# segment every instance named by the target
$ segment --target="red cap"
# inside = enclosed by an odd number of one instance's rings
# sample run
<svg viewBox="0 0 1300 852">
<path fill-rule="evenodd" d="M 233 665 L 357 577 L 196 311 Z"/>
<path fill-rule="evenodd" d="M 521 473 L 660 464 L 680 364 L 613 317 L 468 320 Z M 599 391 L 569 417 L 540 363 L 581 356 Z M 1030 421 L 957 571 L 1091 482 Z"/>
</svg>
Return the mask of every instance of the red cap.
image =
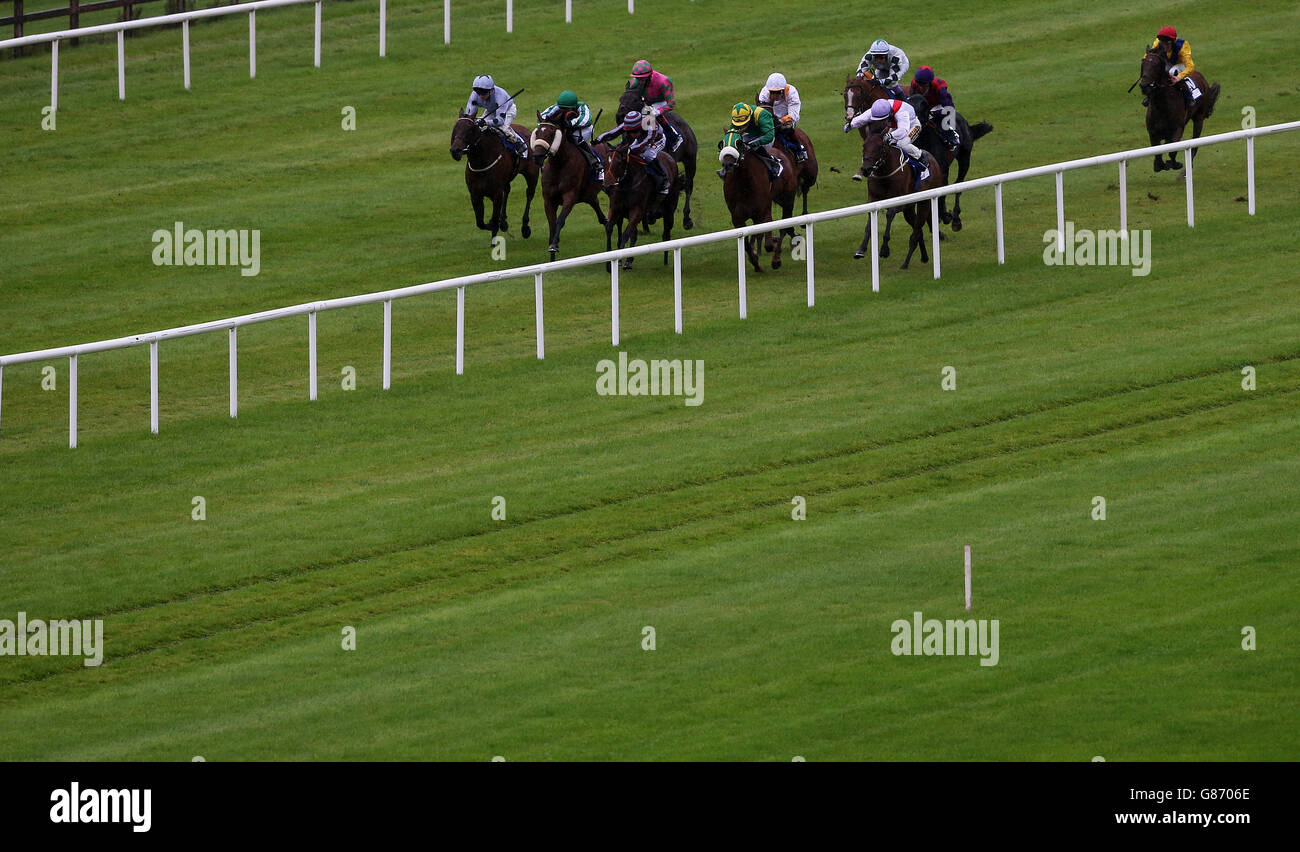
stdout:
<svg viewBox="0 0 1300 852">
<path fill-rule="evenodd" d="M 1177 38 L 1177 33 L 1174 27 L 1170 26 L 1163 26 L 1158 32 L 1157 37 L 1167 37 L 1172 39 Z"/>
</svg>

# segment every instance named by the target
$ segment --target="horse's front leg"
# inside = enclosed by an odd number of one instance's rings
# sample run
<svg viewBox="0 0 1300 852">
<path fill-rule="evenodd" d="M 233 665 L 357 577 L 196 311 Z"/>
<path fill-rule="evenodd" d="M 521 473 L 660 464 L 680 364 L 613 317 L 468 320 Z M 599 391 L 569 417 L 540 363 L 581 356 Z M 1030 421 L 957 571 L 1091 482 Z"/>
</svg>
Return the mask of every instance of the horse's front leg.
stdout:
<svg viewBox="0 0 1300 852">
<path fill-rule="evenodd" d="M 526 194 L 526 204 L 521 225 L 521 236 L 526 239 L 531 236 L 531 228 L 529 222 L 529 213 L 532 201 L 536 190 L 537 178 L 536 174 L 525 174 L 526 185 L 527 189 Z"/>
<path fill-rule="evenodd" d="M 477 228 L 481 230 L 491 230 L 491 226 L 484 220 L 484 196 L 471 190 L 470 195 L 472 208 L 475 215 L 476 223 Z"/>
</svg>

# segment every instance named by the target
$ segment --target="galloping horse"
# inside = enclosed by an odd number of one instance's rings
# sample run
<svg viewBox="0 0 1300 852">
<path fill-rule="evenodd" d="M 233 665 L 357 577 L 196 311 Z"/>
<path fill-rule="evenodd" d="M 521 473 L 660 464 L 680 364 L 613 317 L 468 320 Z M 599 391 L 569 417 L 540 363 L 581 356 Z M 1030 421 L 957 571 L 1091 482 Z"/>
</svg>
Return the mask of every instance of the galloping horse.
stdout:
<svg viewBox="0 0 1300 852">
<path fill-rule="evenodd" d="M 1203 93 L 1202 97 L 1189 106 L 1179 88 L 1171 84 L 1170 78 L 1165 69 L 1165 60 L 1156 48 L 1148 48 L 1141 65 L 1140 89 L 1150 99 L 1146 116 L 1146 126 L 1152 146 L 1182 140 L 1188 120 L 1193 121 L 1193 139 L 1200 138 L 1204 121 L 1211 116 L 1220 90 L 1219 84 L 1210 85 L 1198 70 L 1189 75 Z M 1158 154 L 1154 158 L 1154 171 L 1182 169 L 1182 164 L 1177 161 L 1175 152 L 1169 152 L 1167 165 Z M 1192 148 L 1189 156 L 1193 161 L 1196 149 Z"/>
<path fill-rule="evenodd" d="M 957 183 L 963 181 L 968 173 L 974 142 L 993 130 L 992 124 L 984 120 L 973 126 L 955 109 L 951 113 L 952 129 L 958 134 L 959 144 L 955 154 L 950 154 L 924 95 L 911 95 L 908 100 L 921 121 L 923 129 L 915 144 L 935 155 L 942 168 L 946 184 L 951 182 L 951 166 L 954 159 L 958 165 Z M 951 223 L 953 231 L 960 231 L 963 226 L 960 203 L 961 193 L 956 193 L 953 198 L 953 206 L 950 216 L 941 197 L 941 221 L 945 224 Z"/>
<path fill-rule="evenodd" d="M 724 137 L 720 159 L 723 165 L 724 195 L 734 227 L 741 227 L 751 220 L 756 224 L 772 221 L 772 204 L 780 204 L 783 218 L 792 216 L 797 183 L 797 177 L 790 157 L 780 148 L 773 148 L 774 156 L 785 166 L 781 177 L 773 181 L 765 164 L 756 156 L 747 156 L 739 132 L 729 129 Z M 758 258 L 759 234 L 745 240 L 746 253 L 756 272 L 763 272 Z M 780 233 L 773 249 L 772 269 L 779 269 L 781 265 L 781 244 L 787 234 L 794 240 L 794 228 L 784 228 Z"/>
<path fill-rule="evenodd" d="M 680 185 L 675 162 L 667 152 L 659 152 L 658 164 L 669 177 L 669 193 L 660 196 L 654 181 L 650 178 L 644 161 L 628 153 L 625 146 L 614 150 L 607 161 L 604 187 L 610 198 L 609 211 L 606 224 L 607 250 L 611 248 L 612 232 L 617 224 L 619 231 L 618 247 L 635 246 L 637 241 L 637 225 L 643 222 L 650 224 L 657 218 L 662 218 L 664 223 L 662 240 L 670 240 L 680 189 Z M 624 258 L 622 269 L 631 269 L 633 258 Z M 664 264 L 668 264 L 669 252 L 664 251 Z M 622 225 L 625 220 L 628 224 L 625 230 Z"/>
<path fill-rule="evenodd" d="M 862 169 L 868 176 L 869 201 L 878 201 L 909 194 L 914 191 L 912 173 L 901 150 L 886 140 L 887 127 L 882 120 L 878 128 L 871 128 L 864 142 Z M 901 268 L 907 269 L 914 251 L 919 245 L 922 263 L 929 261 L 922 228 L 931 221 L 927 211 L 921 209 L 930 207 L 928 202 L 914 202 L 901 206 L 906 220 L 912 227 L 908 253 Z M 943 173 L 933 155 L 923 151 L 930 174 L 915 191 L 922 191 L 945 185 Z M 870 240 L 870 226 L 868 223 L 862 242 L 854 256 L 859 259 L 865 256 Z M 879 252 L 879 257 L 887 257 L 889 236 L 887 231 Z"/>
<path fill-rule="evenodd" d="M 534 159 L 541 171 L 543 198 L 550 228 L 549 245 L 550 259 L 554 260 L 559 249 L 559 235 L 571 210 L 577 202 L 589 204 L 595 211 L 600 224 L 606 227 L 607 221 L 599 202 L 600 183 L 593 179 L 587 159 L 573 143 L 565 144 L 565 130 L 554 122 L 542 119 L 541 114 L 537 113 L 539 123 L 530 136 L 530 147 Z"/>
<path fill-rule="evenodd" d="M 508 231 L 507 208 L 512 181 L 516 175 L 523 174 L 527 184 L 526 204 L 521 229 L 523 238 L 530 238 L 529 212 L 540 170 L 533 160 L 520 157 L 511 152 L 497 134 L 486 129 L 483 121 L 461 112 L 453 128 L 450 149 L 451 156 L 457 161 L 468 154 L 465 178 L 478 229 L 491 230 L 493 242 L 499 231 Z M 490 199 L 492 204 L 491 221 L 484 223 L 484 198 Z M 521 136 L 526 133 L 526 127 L 511 125 Z"/>
<path fill-rule="evenodd" d="M 809 190 L 816 184 L 819 170 L 814 147 L 808 135 L 801 128 L 795 128 L 792 134 L 798 142 L 804 146 L 806 157 L 803 163 L 795 162 L 791 153 L 790 160 L 795 170 L 797 187 L 802 197 L 802 214 L 808 214 L 807 202 Z M 777 147 L 782 148 L 778 133 Z"/>
<path fill-rule="evenodd" d="M 681 164 L 685 172 L 682 186 L 685 196 L 685 202 L 683 210 L 683 227 L 688 230 L 693 228 L 694 224 L 691 214 L 691 199 L 697 166 L 698 142 L 693 130 L 675 111 L 666 111 L 663 116 L 663 120 L 668 121 L 682 136 L 681 144 L 675 152 L 669 152 L 676 163 Z M 620 119 L 630 111 L 640 111 L 645 107 L 646 103 L 641 93 L 629 85 L 620 98 L 617 115 Z"/>
</svg>

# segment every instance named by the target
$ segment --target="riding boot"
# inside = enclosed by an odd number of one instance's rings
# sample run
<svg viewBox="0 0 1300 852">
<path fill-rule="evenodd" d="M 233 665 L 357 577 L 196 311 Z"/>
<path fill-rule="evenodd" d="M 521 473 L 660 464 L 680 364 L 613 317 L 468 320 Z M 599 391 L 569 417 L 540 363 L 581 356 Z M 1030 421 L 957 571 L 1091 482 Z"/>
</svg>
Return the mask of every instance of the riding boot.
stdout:
<svg viewBox="0 0 1300 852">
<path fill-rule="evenodd" d="M 670 152 L 675 152 L 682 142 L 683 137 L 673 125 L 664 117 L 660 117 L 659 124 L 667 138 L 667 147 Z"/>
<path fill-rule="evenodd" d="M 761 147 L 756 147 L 752 149 L 768 167 L 770 178 L 774 181 L 782 176 L 783 170 L 783 166 L 779 160 L 765 149 Z"/>
<path fill-rule="evenodd" d="M 1189 104 L 1195 103 L 1202 95 L 1202 94 L 1191 77 L 1185 77 L 1182 82 L 1183 93 Z"/>
<path fill-rule="evenodd" d="M 783 144 L 790 152 L 795 162 L 801 164 L 807 160 L 807 153 L 804 147 L 791 132 L 787 134 L 781 134 L 780 138 Z"/>
<path fill-rule="evenodd" d="M 595 181 L 600 182 L 604 182 L 604 175 L 603 164 L 600 158 L 592 148 L 589 143 L 584 140 L 579 139 L 578 146 L 588 161 Z"/>
</svg>

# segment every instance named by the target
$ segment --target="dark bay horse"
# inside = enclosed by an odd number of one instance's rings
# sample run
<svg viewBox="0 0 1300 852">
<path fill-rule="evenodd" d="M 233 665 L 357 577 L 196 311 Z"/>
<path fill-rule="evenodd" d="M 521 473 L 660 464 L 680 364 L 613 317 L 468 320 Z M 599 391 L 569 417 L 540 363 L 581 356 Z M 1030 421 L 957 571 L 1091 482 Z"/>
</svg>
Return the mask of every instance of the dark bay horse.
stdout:
<svg viewBox="0 0 1300 852">
<path fill-rule="evenodd" d="M 792 152 L 786 151 L 795 170 L 797 187 L 802 197 L 802 214 L 808 214 L 807 198 L 810 190 L 817 182 L 819 168 L 813 144 L 807 134 L 800 128 L 795 128 L 792 134 L 799 143 L 803 145 L 807 156 L 803 163 L 795 162 Z M 785 150 L 780 142 L 778 133 L 777 147 Z"/>
<path fill-rule="evenodd" d="M 959 167 L 956 182 L 964 181 L 970 167 L 971 155 L 975 141 L 992 131 L 993 127 L 986 119 L 973 126 L 955 109 L 941 120 L 951 122 L 951 129 L 957 133 L 960 142 L 955 153 L 950 153 L 941 133 L 936 119 L 923 95 L 917 94 L 908 98 L 924 128 L 914 144 L 934 154 L 943 171 L 946 184 L 951 182 L 951 166 L 954 159 Z M 944 199 L 940 199 L 940 222 L 951 224 L 953 231 L 960 231 L 963 226 L 960 203 L 961 192 L 953 195 L 953 207 L 950 215 L 946 209 Z"/>
<path fill-rule="evenodd" d="M 483 121 L 461 112 L 453 129 L 450 148 L 451 156 L 457 161 L 467 155 L 465 178 L 478 229 L 491 230 L 493 242 L 499 231 L 508 231 L 507 205 L 513 179 L 521 173 L 525 177 L 527 188 L 526 204 L 521 227 L 522 237 L 530 237 L 529 213 L 540 170 L 533 160 L 515 155 L 496 134 L 487 128 Z M 491 199 L 492 215 L 489 222 L 484 221 L 484 199 Z M 528 131 L 523 126 L 511 125 L 522 137 Z"/>
<path fill-rule="evenodd" d="M 1146 117 L 1146 126 L 1152 146 L 1182 140 L 1188 120 L 1193 123 L 1193 139 L 1201 137 L 1203 122 L 1211 116 L 1220 91 L 1219 84 L 1210 85 L 1198 70 L 1189 75 L 1204 94 L 1190 106 L 1179 87 L 1171 84 L 1169 75 L 1165 72 L 1165 59 L 1156 48 L 1148 48 L 1141 65 L 1140 89 L 1149 99 Z M 1153 171 L 1182 169 L 1182 164 L 1177 161 L 1176 152 L 1169 152 L 1167 165 L 1158 154 L 1154 158 Z M 1194 161 L 1195 149 L 1190 149 L 1190 156 Z"/>
<path fill-rule="evenodd" d="M 648 173 L 644 161 L 628 152 L 622 145 L 611 153 L 607 161 L 604 186 L 610 198 L 609 211 L 606 224 L 607 250 L 612 249 L 611 236 L 616 225 L 619 230 L 618 248 L 637 245 L 637 226 L 643 222 L 649 224 L 661 217 L 664 223 L 662 240 L 666 241 L 670 239 L 681 187 L 675 160 L 665 151 L 658 155 L 658 164 L 669 177 L 669 191 L 665 196 L 659 193 L 655 182 Z M 622 263 L 622 269 L 631 269 L 633 258 L 625 258 Z M 669 251 L 663 253 L 663 263 L 668 264 Z"/>
<path fill-rule="evenodd" d="M 868 122 L 869 131 L 863 146 L 863 172 L 868 175 L 869 201 L 879 201 L 946 185 L 943 174 L 936 159 L 928 152 L 924 152 L 930 175 L 914 191 L 912 171 L 900 149 L 886 140 L 887 122 Z M 932 224 L 929 212 L 929 202 L 913 202 L 901 206 L 905 219 L 912 229 L 909 241 L 909 250 L 901 269 L 907 269 L 914 251 L 920 248 L 922 262 L 929 262 L 923 229 L 926 224 Z M 865 256 L 870 244 L 870 223 L 864 233 L 864 238 L 854 257 L 859 259 Z M 887 257 L 889 236 L 887 231 L 879 253 L 880 257 Z"/>
<path fill-rule="evenodd" d="M 691 200 L 697 166 L 698 146 L 697 138 L 693 130 L 685 120 L 674 111 L 667 111 L 662 115 L 683 138 L 677 150 L 669 152 L 675 162 L 681 165 L 685 173 L 682 183 L 685 199 L 683 210 L 683 227 L 689 231 L 695 225 L 691 216 Z M 620 97 L 616 121 L 621 121 L 628 111 L 640 111 L 647 105 L 641 93 L 629 85 Z"/>
<path fill-rule="evenodd" d="M 797 185 L 797 177 L 791 158 L 783 149 L 774 147 L 773 154 L 785 166 L 781 177 L 773 181 L 765 164 L 756 156 L 747 156 L 740 134 L 732 130 L 725 135 L 720 159 L 722 163 L 724 197 L 731 214 L 733 227 L 741 227 L 751 220 L 755 225 L 772 221 L 772 204 L 780 204 L 783 219 L 792 216 Z M 756 272 L 763 272 L 759 260 L 760 234 L 745 240 L 746 253 Z M 781 245 L 785 236 L 795 237 L 793 228 L 781 229 L 773 249 L 772 269 L 779 269 L 781 265 Z"/>
<path fill-rule="evenodd" d="M 554 260 L 559 249 L 560 233 L 571 210 L 578 203 L 588 204 L 595 210 L 599 223 L 606 227 L 607 221 L 600 205 L 601 184 L 593 178 L 586 156 L 570 141 L 565 139 L 565 130 L 555 122 L 544 120 L 538 112 L 539 123 L 530 136 L 530 146 L 533 158 L 540 169 L 544 204 L 550 228 L 549 245 L 550 259 Z"/>
</svg>

